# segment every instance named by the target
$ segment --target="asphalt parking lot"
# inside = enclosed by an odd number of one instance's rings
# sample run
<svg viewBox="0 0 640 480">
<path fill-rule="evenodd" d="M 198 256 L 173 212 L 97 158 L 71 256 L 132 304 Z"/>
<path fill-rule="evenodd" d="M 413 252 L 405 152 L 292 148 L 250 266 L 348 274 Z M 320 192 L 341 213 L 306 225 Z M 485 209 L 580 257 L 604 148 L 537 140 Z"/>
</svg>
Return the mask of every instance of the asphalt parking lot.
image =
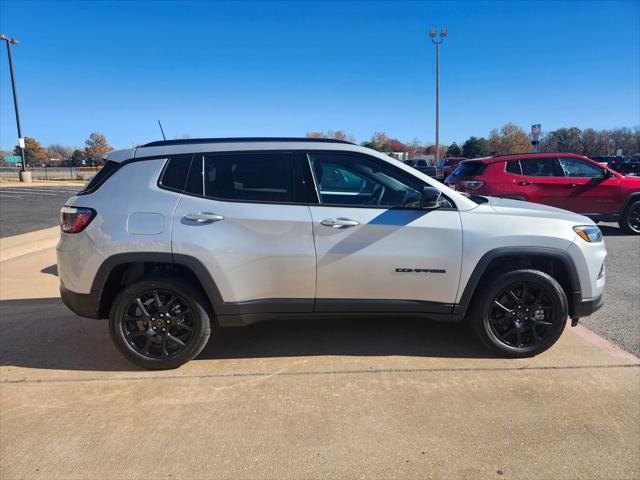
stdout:
<svg viewBox="0 0 640 480">
<path fill-rule="evenodd" d="M 34 183 L 33 186 L 0 186 L 0 237 L 16 235 L 53 226 L 59 222 L 59 212 L 66 200 L 80 190 L 82 186 L 42 186 Z"/>
</svg>

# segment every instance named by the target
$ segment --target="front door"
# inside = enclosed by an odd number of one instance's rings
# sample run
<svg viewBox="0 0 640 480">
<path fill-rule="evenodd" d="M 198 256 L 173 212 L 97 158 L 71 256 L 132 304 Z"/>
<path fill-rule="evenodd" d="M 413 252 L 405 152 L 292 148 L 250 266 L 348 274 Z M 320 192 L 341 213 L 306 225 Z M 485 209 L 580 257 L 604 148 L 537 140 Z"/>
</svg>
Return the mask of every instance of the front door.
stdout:
<svg viewBox="0 0 640 480">
<path fill-rule="evenodd" d="M 424 185 L 421 180 L 376 158 L 360 154 L 337 153 L 309 153 L 309 160 L 320 199 L 320 205 L 310 207 L 317 253 L 316 311 L 334 311 L 447 312 L 455 301 L 459 280 L 462 250 L 462 232 L 459 212 L 452 207 L 433 210 L 419 209 L 419 199 Z"/>
<path fill-rule="evenodd" d="M 312 312 L 315 292 L 316 259 L 309 206 L 294 204 L 293 157 L 287 153 L 240 153 L 195 155 L 185 193 L 181 198 L 174 214 L 172 240 L 174 255 L 189 255 L 201 261 L 214 279 L 224 305 L 220 309 L 222 314 L 269 312 Z"/>
<path fill-rule="evenodd" d="M 579 213 L 592 213 L 596 214 L 619 213 L 621 199 L 619 199 L 620 191 L 619 180 L 608 175 L 602 167 L 580 159 L 569 157 L 561 158 L 557 159 L 565 179 L 566 197 L 565 209 Z"/>
</svg>

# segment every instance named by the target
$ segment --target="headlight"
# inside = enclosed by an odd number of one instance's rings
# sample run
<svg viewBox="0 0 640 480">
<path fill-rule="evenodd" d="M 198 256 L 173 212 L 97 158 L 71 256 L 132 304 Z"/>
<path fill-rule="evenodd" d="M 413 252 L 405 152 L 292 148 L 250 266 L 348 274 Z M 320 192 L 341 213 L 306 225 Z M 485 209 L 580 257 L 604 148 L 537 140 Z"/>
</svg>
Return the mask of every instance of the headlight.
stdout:
<svg viewBox="0 0 640 480">
<path fill-rule="evenodd" d="M 582 225 L 573 227 L 574 231 L 584 240 L 591 243 L 594 242 L 598 242 L 602 240 L 602 234 L 600 230 L 597 226 L 593 225 Z"/>
</svg>

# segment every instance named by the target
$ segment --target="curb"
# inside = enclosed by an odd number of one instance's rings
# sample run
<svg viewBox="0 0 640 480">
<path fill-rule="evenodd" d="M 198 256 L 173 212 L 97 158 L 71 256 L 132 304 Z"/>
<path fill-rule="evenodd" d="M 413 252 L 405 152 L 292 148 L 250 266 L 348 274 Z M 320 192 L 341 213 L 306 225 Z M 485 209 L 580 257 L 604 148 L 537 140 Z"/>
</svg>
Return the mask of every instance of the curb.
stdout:
<svg viewBox="0 0 640 480">
<path fill-rule="evenodd" d="M 621 348 L 605 338 L 582 325 L 578 325 L 575 327 L 570 327 L 570 330 L 591 344 L 615 358 L 621 360 L 630 362 L 633 364 L 640 365 L 640 359 L 631 353 Z"/>
<path fill-rule="evenodd" d="M 60 237 L 60 227 L 53 227 L 23 234 L 0 238 L 0 262 L 2 262 L 28 254 L 44 250 L 55 247 Z"/>
</svg>

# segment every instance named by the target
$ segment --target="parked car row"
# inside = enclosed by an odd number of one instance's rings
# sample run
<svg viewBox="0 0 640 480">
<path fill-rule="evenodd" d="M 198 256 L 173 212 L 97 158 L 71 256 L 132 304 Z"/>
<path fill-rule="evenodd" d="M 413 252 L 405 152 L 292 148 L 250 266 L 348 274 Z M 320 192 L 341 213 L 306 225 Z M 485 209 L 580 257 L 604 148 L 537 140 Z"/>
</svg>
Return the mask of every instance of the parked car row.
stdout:
<svg viewBox="0 0 640 480">
<path fill-rule="evenodd" d="M 496 156 L 463 161 L 453 173 L 444 181 L 446 185 L 460 191 L 472 194 L 515 199 L 548 205 L 580 213 L 597 221 L 617 221 L 622 229 L 628 233 L 640 234 L 640 177 L 624 175 L 607 166 L 586 157 L 567 153 L 533 153 Z"/>
<path fill-rule="evenodd" d="M 429 165 L 427 161 L 423 159 L 416 160 L 404 160 L 403 163 L 414 168 L 423 173 L 433 178 L 439 178 L 440 175 L 437 166 Z"/>
</svg>

